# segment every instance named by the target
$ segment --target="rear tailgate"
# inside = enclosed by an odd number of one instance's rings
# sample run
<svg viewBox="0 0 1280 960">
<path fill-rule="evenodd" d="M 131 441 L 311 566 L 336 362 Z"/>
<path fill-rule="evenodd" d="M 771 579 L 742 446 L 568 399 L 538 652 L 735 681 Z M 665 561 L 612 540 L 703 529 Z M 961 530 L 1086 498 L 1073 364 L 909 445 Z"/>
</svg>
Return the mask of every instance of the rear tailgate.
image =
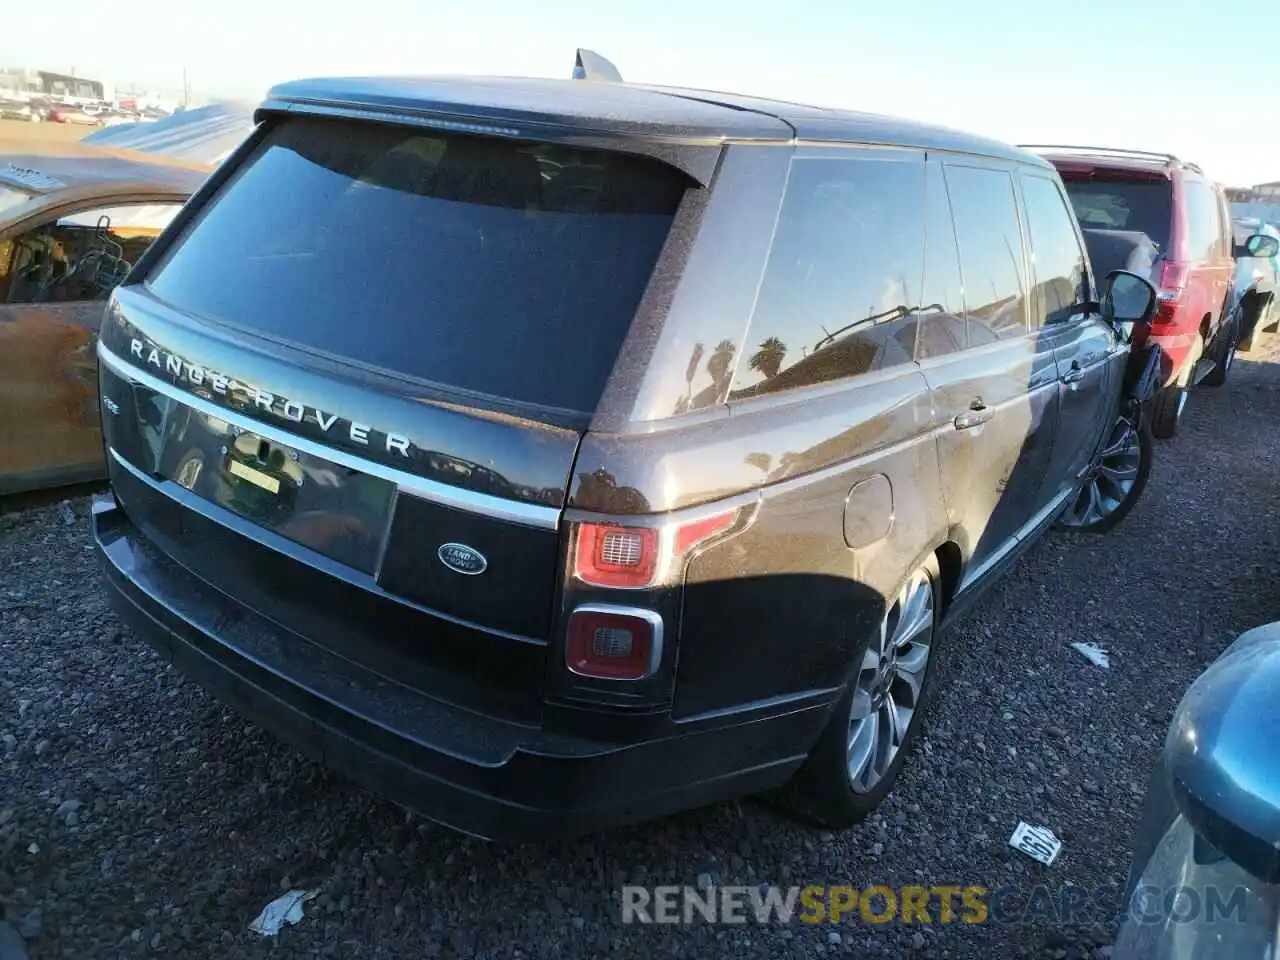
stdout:
<svg viewBox="0 0 1280 960">
<path fill-rule="evenodd" d="M 505 716 L 537 713 L 558 572 L 558 523 L 577 446 L 613 367 L 687 184 L 683 175 L 655 161 L 598 151 L 310 118 L 278 122 L 142 278 L 117 291 L 100 342 L 105 430 L 116 487 L 140 501 L 123 505 L 179 563 L 232 597 L 306 638 L 434 695 Z"/>
</svg>

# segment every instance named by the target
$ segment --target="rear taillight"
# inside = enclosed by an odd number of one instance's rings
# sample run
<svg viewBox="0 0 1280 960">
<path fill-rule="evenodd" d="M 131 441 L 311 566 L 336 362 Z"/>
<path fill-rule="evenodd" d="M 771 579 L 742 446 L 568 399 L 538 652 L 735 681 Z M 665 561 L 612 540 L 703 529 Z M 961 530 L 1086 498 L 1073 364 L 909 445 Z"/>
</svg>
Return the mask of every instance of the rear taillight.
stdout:
<svg viewBox="0 0 1280 960">
<path fill-rule="evenodd" d="M 698 546 L 733 527 L 740 512 L 735 509 L 682 523 L 655 527 L 631 527 L 614 524 L 584 522 L 577 525 L 574 555 L 574 574 L 577 579 L 593 586 L 632 589 L 647 588 L 659 582 L 671 571 L 673 565 Z"/>
<path fill-rule="evenodd" d="M 1162 261 L 1157 286 L 1157 311 L 1153 320 L 1154 324 L 1170 323 L 1175 320 L 1176 312 L 1188 279 L 1188 270 L 1185 265 L 1169 261 Z"/>
<path fill-rule="evenodd" d="M 1158 297 L 1161 302 L 1175 302 L 1180 299 L 1186 284 L 1189 270 L 1185 265 L 1169 261 L 1164 261 L 1161 266 L 1158 284 Z"/>
<path fill-rule="evenodd" d="M 662 618 L 655 612 L 601 604 L 582 606 L 573 611 L 569 619 L 566 641 L 566 665 L 573 673 L 591 678 L 615 680 L 640 680 L 650 676 L 656 671 L 661 660 L 662 642 Z"/>
<path fill-rule="evenodd" d="M 579 579 L 597 586 L 634 588 L 647 586 L 653 581 L 659 558 L 659 531 L 655 528 L 632 528 L 605 524 L 583 523 L 578 526 L 575 573 Z"/>
</svg>

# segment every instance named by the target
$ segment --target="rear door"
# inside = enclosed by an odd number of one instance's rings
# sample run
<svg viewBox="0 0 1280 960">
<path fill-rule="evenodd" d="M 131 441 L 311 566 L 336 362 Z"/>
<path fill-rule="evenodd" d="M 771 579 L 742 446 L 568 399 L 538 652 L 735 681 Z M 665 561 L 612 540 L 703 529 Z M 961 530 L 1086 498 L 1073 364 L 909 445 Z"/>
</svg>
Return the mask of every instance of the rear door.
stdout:
<svg viewBox="0 0 1280 960">
<path fill-rule="evenodd" d="M 1058 424 L 1046 478 L 1046 491 L 1050 497 L 1075 490 L 1083 473 L 1087 469 L 1114 412 L 1126 354 L 1110 325 L 1086 307 L 1092 298 L 1086 260 L 1073 216 L 1054 177 L 1024 171 L 1019 176 L 1027 222 L 1033 283 L 1030 299 L 1030 318 L 1044 346 L 1053 351 L 1059 382 L 1059 407 Z"/>
<path fill-rule="evenodd" d="M 1024 250 L 1011 170 L 958 162 L 930 163 L 929 238 L 927 242 L 926 301 L 946 284 L 929 285 L 929 276 L 944 276 L 951 271 L 948 230 L 952 217 L 958 252 L 966 331 L 965 349 L 947 354 L 947 308 L 941 309 L 939 329 L 929 335 L 943 355 L 920 361 L 932 390 L 937 417 L 945 423 L 938 438 L 945 496 L 952 521 L 970 556 L 965 582 L 975 579 L 1009 550 L 1019 532 L 1031 525 L 1043 507 L 1043 486 L 1057 421 L 1057 372 L 1053 353 L 1028 326 Z"/>
</svg>

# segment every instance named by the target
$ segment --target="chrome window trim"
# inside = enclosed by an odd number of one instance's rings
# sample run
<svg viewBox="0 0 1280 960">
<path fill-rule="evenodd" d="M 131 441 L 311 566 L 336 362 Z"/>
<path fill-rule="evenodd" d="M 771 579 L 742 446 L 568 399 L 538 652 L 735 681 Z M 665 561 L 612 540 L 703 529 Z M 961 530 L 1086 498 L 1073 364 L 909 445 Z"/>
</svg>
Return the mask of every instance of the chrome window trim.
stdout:
<svg viewBox="0 0 1280 960">
<path fill-rule="evenodd" d="M 122 359 L 99 341 L 98 356 L 103 365 L 122 378 L 168 397 L 206 415 L 223 420 L 255 435 L 394 484 L 399 495 L 406 494 L 467 512 L 547 530 L 558 530 L 561 510 L 555 507 L 520 502 L 458 488 L 386 466 L 290 433 L 209 401 L 162 380 Z"/>
</svg>

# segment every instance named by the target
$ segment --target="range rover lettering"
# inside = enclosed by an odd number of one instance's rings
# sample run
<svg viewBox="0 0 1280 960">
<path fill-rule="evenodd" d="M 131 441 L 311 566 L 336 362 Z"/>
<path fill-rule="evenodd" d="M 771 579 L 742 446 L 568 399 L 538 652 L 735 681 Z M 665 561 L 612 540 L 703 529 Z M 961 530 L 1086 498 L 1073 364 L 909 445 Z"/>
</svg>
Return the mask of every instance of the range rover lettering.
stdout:
<svg viewBox="0 0 1280 960">
<path fill-rule="evenodd" d="M 889 791 L 921 722 L 945 629 L 1047 527 L 1102 531 L 1132 508 L 1150 469 L 1140 394 L 1159 362 L 1130 355 L 1130 332 L 1155 312 L 1155 290 L 1131 273 L 1095 281 L 1058 175 L 1047 161 L 997 142 L 882 117 L 613 80 L 424 79 L 303 80 L 276 87 L 258 111 L 256 132 L 210 179 L 112 295 L 98 353 L 111 492 L 94 503 L 95 541 L 115 603 L 127 621 L 174 665 L 311 755 L 444 824 L 495 840 L 580 833 L 749 793 L 773 792 L 806 818 L 840 828 L 863 818 Z"/>
</svg>

